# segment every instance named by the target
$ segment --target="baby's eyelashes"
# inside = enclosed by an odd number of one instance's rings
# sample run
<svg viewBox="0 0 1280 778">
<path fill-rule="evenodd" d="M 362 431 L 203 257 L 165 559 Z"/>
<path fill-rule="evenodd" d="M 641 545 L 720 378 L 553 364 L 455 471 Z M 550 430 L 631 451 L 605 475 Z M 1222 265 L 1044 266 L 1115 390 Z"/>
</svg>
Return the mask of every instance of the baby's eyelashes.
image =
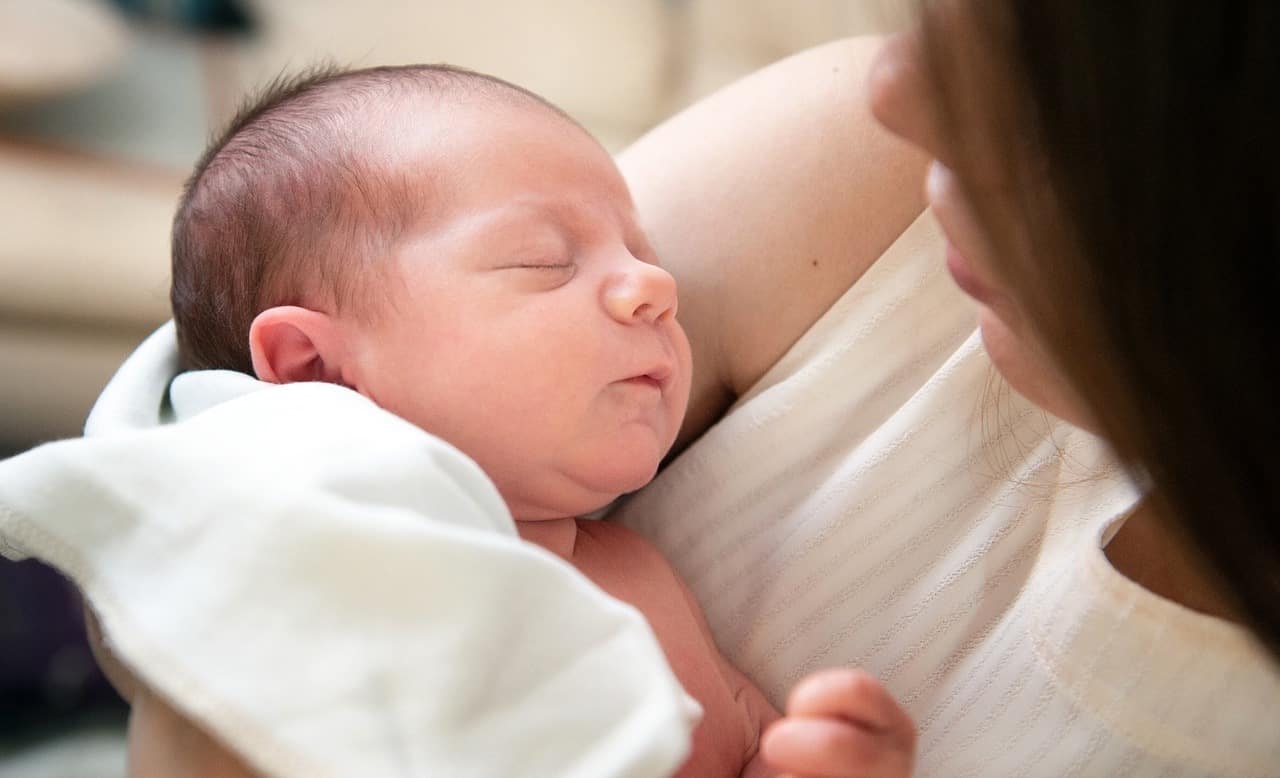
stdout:
<svg viewBox="0 0 1280 778">
<path fill-rule="evenodd" d="M 573 263 L 535 263 L 522 263 L 505 266 L 502 269 L 544 270 L 549 271 L 563 271 L 572 270 L 577 266 Z"/>
<path fill-rule="evenodd" d="M 569 282 L 576 274 L 577 264 L 573 262 L 557 261 L 523 261 L 503 264 L 494 269 L 505 271 L 515 271 L 515 275 L 522 279 L 521 283 L 540 289 L 557 288 Z"/>
</svg>

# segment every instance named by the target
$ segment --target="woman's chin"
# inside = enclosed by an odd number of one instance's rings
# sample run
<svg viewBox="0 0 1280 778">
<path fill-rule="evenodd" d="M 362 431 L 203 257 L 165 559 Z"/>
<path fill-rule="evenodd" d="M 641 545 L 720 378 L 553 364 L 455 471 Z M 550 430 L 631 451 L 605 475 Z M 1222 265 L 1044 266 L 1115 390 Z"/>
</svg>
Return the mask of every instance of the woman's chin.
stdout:
<svg viewBox="0 0 1280 778">
<path fill-rule="evenodd" d="M 988 308 L 982 307 L 979 316 L 979 326 L 985 349 L 993 365 L 1013 390 L 1027 400 L 1054 416 L 1086 429 L 1092 429 L 1088 416 L 1053 363 L 1036 343 L 1030 342 L 1028 338 L 1016 333 L 998 316 Z"/>
</svg>

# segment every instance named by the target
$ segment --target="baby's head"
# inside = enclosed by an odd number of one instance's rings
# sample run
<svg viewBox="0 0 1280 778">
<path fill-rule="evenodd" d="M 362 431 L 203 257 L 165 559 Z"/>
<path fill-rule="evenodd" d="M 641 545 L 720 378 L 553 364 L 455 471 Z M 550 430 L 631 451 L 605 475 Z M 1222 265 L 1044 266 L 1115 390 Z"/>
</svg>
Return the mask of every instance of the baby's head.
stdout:
<svg viewBox="0 0 1280 778">
<path fill-rule="evenodd" d="M 182 355 L 187 367 L 237 369 L 271 382 L 326 381 L 345 385 L 460 448 L 486 469 L 519 520 L 582 514 L 648 482 L 677 433 L 689 394 L 690 348 L 675 318 L 676 284 L 660 266 L 637 223 L 627 187 L 608 153 L 578 125 L 537 96 L 490 77 L 435 65 L 320 74 L 274 86 L 209 149 L 187 186 L 174 225 L 172 301 Z"/>
</svg>

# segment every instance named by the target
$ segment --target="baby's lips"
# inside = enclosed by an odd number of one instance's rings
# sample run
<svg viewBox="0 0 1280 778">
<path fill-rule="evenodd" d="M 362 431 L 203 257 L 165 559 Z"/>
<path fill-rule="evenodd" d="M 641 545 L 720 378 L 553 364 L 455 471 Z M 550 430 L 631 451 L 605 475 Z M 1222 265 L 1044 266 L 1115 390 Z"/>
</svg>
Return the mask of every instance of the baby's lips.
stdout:
<svg viewBox="0 0 1280 778">
<path fill-rule="evenodd" d="M 674 374 L 674 368 L 668 363 L 662 363 L 644 372 L 642 376 L 649 378 L 664 386 L 668 383 Z"/>
</svg>

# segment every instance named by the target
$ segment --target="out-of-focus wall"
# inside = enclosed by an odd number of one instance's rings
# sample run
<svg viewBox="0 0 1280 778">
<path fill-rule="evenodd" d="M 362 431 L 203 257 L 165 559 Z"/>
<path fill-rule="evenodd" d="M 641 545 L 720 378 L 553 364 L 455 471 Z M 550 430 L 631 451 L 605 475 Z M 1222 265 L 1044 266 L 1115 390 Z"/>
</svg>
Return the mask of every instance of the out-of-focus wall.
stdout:
<svg viewBox="0 0 1280 778">
<path fill-rule="evenodd" d="M 682 34 L 688 37 L 681 51 L 686 58 L 673 108 L 681 107 L 767 63 L 824 42 L 847 36 L 889 32 L 903 28 L 910 22 L 917 0 L 699 0 L 679 4 L 685 15 Z"/>
</svg>

